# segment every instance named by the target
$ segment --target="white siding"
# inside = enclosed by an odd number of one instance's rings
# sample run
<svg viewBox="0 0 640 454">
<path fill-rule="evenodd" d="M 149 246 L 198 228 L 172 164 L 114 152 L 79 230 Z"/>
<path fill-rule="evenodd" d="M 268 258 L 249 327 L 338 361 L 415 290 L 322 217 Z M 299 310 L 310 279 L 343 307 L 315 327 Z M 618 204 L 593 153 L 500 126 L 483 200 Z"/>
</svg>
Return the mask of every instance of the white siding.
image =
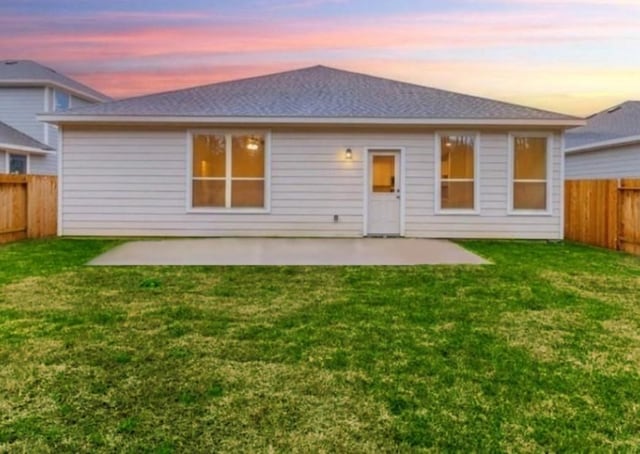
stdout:
<svg viewBox="0 0 640 454">
<path fill-rule="evenodd" d="M 30 157 L 30 173 L 38 175 L 57 175 L 57 158 L 56 154 L 38 155 L 32 154 Z"/>
<path fill-rule="evenodd" d="M 4 151 L 0 150 L 0 174 L 5 173 L 7 173 L 6 164 L 6 154 Z"/>
<path fill-rule="evenodd" d="M 507 216 L 507 193 L 508 131 L 483 133 L 480 148 L 480 214 L 475 216 L 434 215 L 434 131 L 293 130 L 273 129 L 271 139 L 271 212 L 266 214 L 226 214 L 186 213 L 186 130 L 90 130 L 66 129 L 64 133 L 62 226 L 64 235 L 261 236 L 344 236 L 357 237 L 363 235 L 364 197 L 363 155 L 366 147 L 385 148 L 404 147 L 406 154 L 406 237 L 454 237 L 561 238 L 560 205 L 560 136 L 555 135 L 553 155 L 553 216 Z M 348 146 L 353 149 L 353 160 L 344 160 L 344 151 Z M 339 222 L 332 221 L 335 214 L 339 215 Z"/>
<path fill-rule="evenodd" d="M 570 153 L 566 154 L 566 169 L 565 174 L 567 179 L 611 178 L 618 178 L 631 177 L 640 178 L 640 144 L 634 145 L 581 153 Z"/>
<path fill-rule="evenodd" d="M 44 142 L 44 124 L 36 119 L 36 114 L 43 112 L 45 99 L 44 88 L 28 87 L 2 87 L 0 90 L 0 121 L 1 121 L 24 133 L 29 135 L 39 141 Z"/>
</svg>

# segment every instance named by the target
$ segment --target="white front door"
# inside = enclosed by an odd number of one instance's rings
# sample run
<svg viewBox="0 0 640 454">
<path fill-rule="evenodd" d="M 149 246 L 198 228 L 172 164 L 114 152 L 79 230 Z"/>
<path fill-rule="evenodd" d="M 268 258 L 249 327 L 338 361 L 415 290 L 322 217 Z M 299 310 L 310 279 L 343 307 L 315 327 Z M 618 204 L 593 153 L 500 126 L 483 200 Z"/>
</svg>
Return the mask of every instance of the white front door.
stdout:
<svg viewBox="0 0 640 454">
<path fill-rule="evenodd" d="M 369 151 L 368 199 L 367 234 L 372 236 L 381 235 L 399 236 L 401 232 L 400 219 L 401 211 L 400 176 L 400 151 L 396 150 Z"/>
</svg>

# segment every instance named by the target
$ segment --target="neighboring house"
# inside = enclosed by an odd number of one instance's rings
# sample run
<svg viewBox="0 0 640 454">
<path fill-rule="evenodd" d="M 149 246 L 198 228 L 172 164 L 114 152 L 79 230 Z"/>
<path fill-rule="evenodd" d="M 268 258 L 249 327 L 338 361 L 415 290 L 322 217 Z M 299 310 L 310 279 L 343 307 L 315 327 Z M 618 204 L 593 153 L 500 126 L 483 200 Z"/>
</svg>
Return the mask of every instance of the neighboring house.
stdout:
<svg viewBox="0 0 640 454">
<path fill-rule="evenodd" d="M 567 179 L 621 178 L 628 177 L 640 178 L 640 101 L 628 101 L 589 117 L 585 126 L 567 131 L 566 138 L 566 168 L 565 175 Z"/>
<path fill-rule="evenodd" d="M 37 114 L 49 112 L 59 112 L 70 108 L 86 106 L 111 99 L 104 95 L 49 68 L 29 60 L 0 60 L 0 173 L 16 173 L 57 174 L 56 149 L 58 145 L 57 127 L 41 122 L 36 118 Z"/>
<path fill-rule="evenodd" d="M 562 206 L 563 131 L 585 122 L 575 117 L 324 67 L 316 67 L 111 102 L 40 117 L 62 129 L 60 228 L 61 235 L 252 236 L 307 236 L 352 237 L 384 235 L 415 237 L 532 238 L 558 239 L 563 237 Z"/>
</svg>

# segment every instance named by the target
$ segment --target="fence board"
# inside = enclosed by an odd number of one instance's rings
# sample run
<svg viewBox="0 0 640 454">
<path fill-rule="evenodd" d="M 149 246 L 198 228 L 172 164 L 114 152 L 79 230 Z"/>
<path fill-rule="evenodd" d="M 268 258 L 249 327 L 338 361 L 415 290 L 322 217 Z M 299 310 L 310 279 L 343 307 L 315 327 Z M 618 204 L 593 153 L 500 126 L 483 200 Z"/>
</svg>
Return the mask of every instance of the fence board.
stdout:
<svg viewBox="0 0 640 454">
<path fill-rule="evenodd" d="M 607 248 L 621 250 L 631 253 L 640 255 L 640 179 L 624 179 L 619 181 L 615 180 L 570 180 L 565 182 L 565 238 L 570 240 Z"/>
<path fill-rule="evenodd" d="M 621 250 L 633 254 L 640 255 L 640 179 L 623 179 L 620 183 L 619 205 L 620 217 L 619 245 Z"/>
<path fill-rule="evenodd" d="M 57 180 L 56 176 L 14 175 L 0 175 L 0 244 L 27 238 L 39 238 L 55 235 L 57 230 Z"/>
<path fill-rule="evenodd" d="M 618 222 L 617 191 L 618 185 L 617 180 L 571 180 L 565 182 L 565 238 L 579 242 L 612 249 L 616 249 L 618 237 L 617 228 Z"/>
</svg>

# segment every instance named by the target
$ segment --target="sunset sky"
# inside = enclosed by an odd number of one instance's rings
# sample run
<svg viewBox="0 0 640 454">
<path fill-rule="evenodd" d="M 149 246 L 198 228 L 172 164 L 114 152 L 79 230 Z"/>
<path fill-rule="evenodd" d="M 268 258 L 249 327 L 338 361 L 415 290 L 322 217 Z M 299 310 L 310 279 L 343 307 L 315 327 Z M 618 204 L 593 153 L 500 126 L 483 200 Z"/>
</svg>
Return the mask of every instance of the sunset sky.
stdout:
<svg viewBox="0 0 640 454">
<path fill-rule="evenodd" d="M 14 0 L 0 2 L 0 59 L 33 59 L 48 65 L 117 98 L 321 64 L 584 116 L 627 99 L 640 99 L 640 0 L 311 0 L 107 0 Z"/>
</svg>

